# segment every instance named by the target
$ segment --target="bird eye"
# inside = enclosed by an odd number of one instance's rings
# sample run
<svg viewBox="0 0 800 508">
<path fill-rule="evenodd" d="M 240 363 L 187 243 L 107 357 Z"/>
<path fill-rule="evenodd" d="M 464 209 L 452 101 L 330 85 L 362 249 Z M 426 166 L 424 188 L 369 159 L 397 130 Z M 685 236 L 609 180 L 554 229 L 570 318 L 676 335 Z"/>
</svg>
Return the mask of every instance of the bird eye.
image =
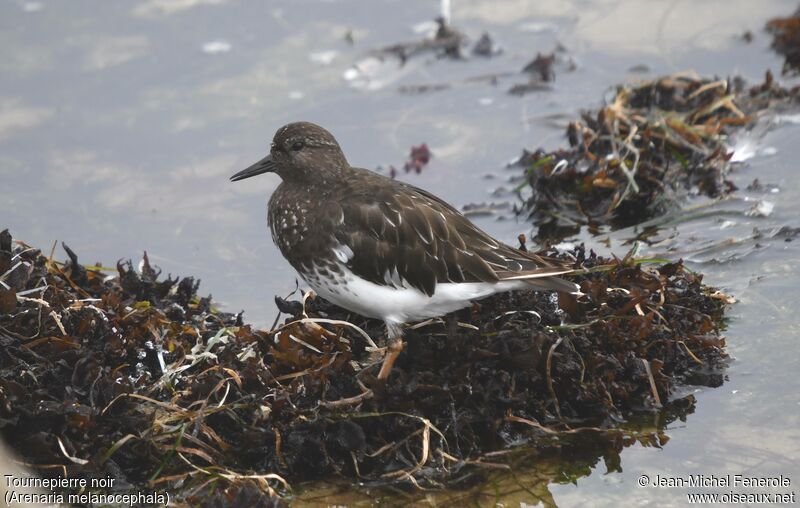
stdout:
<svg viewBox="0 0 800 508">
<path fill-rule="evenodd" d="M 291 147 L 293 151 L 297 151 L 301 150 L 304 146 L 304 144 L 302 141 L 298 141 L 294 143 L 293 143 L 292 147 Z"/>
</svg>

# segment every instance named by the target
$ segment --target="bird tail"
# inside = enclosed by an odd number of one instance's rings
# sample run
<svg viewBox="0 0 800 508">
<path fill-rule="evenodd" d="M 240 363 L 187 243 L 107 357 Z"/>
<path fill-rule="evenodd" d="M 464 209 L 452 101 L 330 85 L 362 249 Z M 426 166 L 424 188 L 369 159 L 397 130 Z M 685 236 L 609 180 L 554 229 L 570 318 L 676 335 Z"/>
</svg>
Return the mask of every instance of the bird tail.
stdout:
<svg viewBox="0 0 800 508">
<path fill-rule="evenodd" d="M 577 294 L 581 294 L 579 285 L 559 277 L 558 275 L 571 274 L 574 270 L 566 268 L 545 267 L 521 272 L 506 272 L 498 274 L 501 281 L 518 281 L 526 284 L 537 290 L 544 290 L 557 291 Z"/>
<path fill-rule="evenodd" d="M 580 286 L 575 283 L 559 277 L 536 277 L 538 278 L 524 279 L 523 282 L 538 290 L 547 290 L 563 292 L 574 294 L 581 294 L 580 290 Z"/>
</svg>

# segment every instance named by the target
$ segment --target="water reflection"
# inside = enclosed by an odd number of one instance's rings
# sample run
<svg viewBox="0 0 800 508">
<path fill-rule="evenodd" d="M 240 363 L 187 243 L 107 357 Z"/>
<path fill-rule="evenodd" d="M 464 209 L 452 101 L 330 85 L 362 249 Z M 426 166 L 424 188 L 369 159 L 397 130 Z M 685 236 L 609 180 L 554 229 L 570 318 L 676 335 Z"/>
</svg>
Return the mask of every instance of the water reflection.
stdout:
<svg viewBox="0 0 800 508">
<path fill-rule="evenodd" d="M 448 489 L 423 491 L 391 485 L 373 484 L 354 492 L 350 483 L 327 482 L 308 485 L 292 500 L 298 506 L 328 506 L 332 504 L 350 506 L 375 503 L 397 506 L 424 502 L 436 506 L 485 506 L 501 503 L 506 506 L 522 506 L 542 504 L 549 507 L 558 505 L 551 489 L 552 485 L 573 484 L 593 474 L 622 472 L 621 452 L 630 447 L 653 447 L 659 449 L 669 442 L 668 431 L 673 424 L 684 422 L 694 410 L 695 400 L 691 394 L 674 400 L 663 410 L 634 418 L 616 429 L 603 430 L 591 428 L 576 429 L 571 433 L 562 433 L 557 436 L 549 436 L 544 432 L 537 438 L 535 448 L 522 447 L 490 453 L 477 462 L 453 464 L 453 480 L 448 483 Z"/>
</svg>

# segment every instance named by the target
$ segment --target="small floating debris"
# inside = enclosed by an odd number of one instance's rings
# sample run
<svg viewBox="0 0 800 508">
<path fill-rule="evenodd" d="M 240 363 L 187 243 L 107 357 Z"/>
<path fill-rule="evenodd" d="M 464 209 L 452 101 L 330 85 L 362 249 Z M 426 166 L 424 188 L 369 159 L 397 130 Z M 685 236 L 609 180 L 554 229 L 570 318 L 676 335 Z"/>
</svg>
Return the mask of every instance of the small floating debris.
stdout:
<svg viewBox="0 0 800 508">
<path fill-rule="evenodd" d="M 775 123 L 779 123 L 800 124 L 800 114 L 780 114 L 775 117 Z"/>
<path fill-rule="evenodd" d="M 530 74 L 541 81 L 546 82 L 555 81 L 555 74 L 553 67 L 556 57 L 555 52 L 549 54 L 545 55 L 538 53 L 536 57 L 523 68 L 521 72 Z"/>
<path fill-rule="evenodd" d="M 451 26 L 443 17 L 439 17 L 430 24 L 426 24 L 416 31 L 429 34 L 422 40 L 389 45 L 374 51 L 372 55 L 381 57 L 390 56 L 396 57 L 402 63 L 413 57 L 422 54 L 432 54 L 438 57 L 445 57 L 458 59 L 462 58 L 462 46 L 466 43 L 467 39 L 463 33 Z"/>
<path fill-rule="evenodd" d="M 451 88 L 451 85 L 447 83 L 432 83 L 428 84 L 402 85 L 397 89 L 399 93 L 407 95 L 416 95 L 445 90 Z"/>
<path fill-rule="evenodd" d="M 521 24 L 518 28 L 520 31 L 537 34 L 544 33 L 553 33 L 558 32 L 559 28 L 557 24 L 550 22 L 536 21 Z"/>
<path fill-rule="evenodd" d="M 471 51 L 473 55 L 484 57 L 491 57 L 496 56 L 502 53 L 502 48 L 498 46 L 488 33 L 484 32 L 478 41 L 474 45 Z"/>
<path fill-rule="evenodd" d="M 506 201 L 505 202 L 475 203 L 471 203 L 465 204 L 462 208 L 462 215 L 469 217 L 485 217 L 496 216 L 500 214 L 507 213 L 511 210 L 511 204 Z"/>
<path fill-rule="evenodd" d="M 44 7 L 43 3 L 36 1 L 30 1 L 22 3 L 22 10 L 27 13 L 32 13 L 41 11 Z"/>
<path fill-rule="evenodd" d="M 232 45 L 230 42 L 223 40 L 216 40 L 207 42 L 202 45 L 202 51 L 207 54 L 219 54 L 226 53 L 232 50 Z"/>
<path fill-rule="evenodd" d="M 745 213 L 745 215 L 753 217 L 768 217 L 772 214 L 775 205 L 774 202 L 763 200 L 759 200 L 751 206 Z"/>
<path fill-rule="evenodd" d="M 765 184 L 761 182 L 757 177 L 746 187 L 746 190 L 753 192 L 767 193 L 776 194 L 780 192 L 780 188 L 778 185 L 769 183 Z"/>
<path fill-rule="evenodd" d="M 335 50 L 329 50 L 325 51 L 314 52 L 308 55 L 311 62 L 319 64 L 325 66 L 329 65 L 339 56 L 339 52 Z"/>
<path fill-rule="evenodd" d="M 406 173 L 413 171 L 418 174 L 426 167 L 432 157 L 432 153 L 425 142 L 421 144 L 412 147 L 409 156 L 409 160 L 404 165 L 404 169 Z"/>
<path fill-rule="evenodd" d="M 637 73 L 647 73 L 652 72 L 652 69 L 646 64 L 638 64 L 631 66 L 628 70 L 628 72 Z"/>
<path fill-rule="evenodd" d="M 552 87 L 551 83 L 555 81 L 556 76 L 555 67 L 558 66 L 566 72 L 573 72 L 577 67 L 574 61 L 570 57 L 566 55 L 566 49 L 560 45 L 556 50 L 548 54 L 537 53 L 536 57 L 522 68 L 522 74 L 528 76 L 528 82 L 514 85 L 508 92 L 513 95 L 523 95 L 527 93 L 546 90 L 550 90 Z"/>
<path fill-rule="evenodd" d="M 371 90 L 380 89 L 400 78 L 409 71 L 411 61 L 423 56 L 431 56 L 435 59 L 463 59 L 468 40 L 464 34 L 450 25 L 443 16 L 433 21 L 426 22 L 415 27 L 416 32 L 426 34 L 421 40 L 393 44 L 370 51 L 368 55 L 356 62 L 344 72 L 343 78 L 356 88 Z M 449 84 L 435 85 L 410 85 L 400 90 L 406 93 L 417 93 L 449 87 Z M 485 51 L 488 43 L 490 52 L 498 49 L 490 39 L 483 41 L 481 51 Z M 423 64 L 417 61 L 417 66 Z"/>
</svg>

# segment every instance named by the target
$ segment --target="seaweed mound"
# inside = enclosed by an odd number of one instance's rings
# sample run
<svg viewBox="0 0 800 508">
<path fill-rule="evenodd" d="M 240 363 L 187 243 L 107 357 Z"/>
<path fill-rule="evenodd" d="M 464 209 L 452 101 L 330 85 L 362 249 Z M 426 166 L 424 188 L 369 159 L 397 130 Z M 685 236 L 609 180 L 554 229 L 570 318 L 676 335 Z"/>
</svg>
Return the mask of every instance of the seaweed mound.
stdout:
<svg viewBox="0 0 800 508">
<path fill-rule="evenodd" d="M 548 241 L 557 240 L 576 234 L 583 225 L 594 231 L 605 224 L 617 229 L 634 225 L 678 208 L 687 195 L 695 193 L 713 198 L 726 195 L 737 189 L 727 178 L 731 168 L 730 160 L 733 152 L 724 144 L 732 129 L 752 124 L 755 113 L 770 107 L 778 100 L 788 103 L 799 99 L 798 87 L 787 90 L 775 83 L 768 70 L 764 83 L 746 90 L 740 79 L 705 79 L 690 73 L 675 74 L 638 84 L 619 85 L 607 106 L 583 113 L 582 118 L 569 124 L 566 133 L 570 147 L 547 153 L 541 150 L 533 152 L 525 151 L 512 167 L 525 169 L 524 179 L 518 189 L 527 193 L 523 209 L 539 228 L 537 238 Z"/>
<path fill-rule="evenodd" d="M 7 230 L 0 237 L 0 429 L 3 439 L 41 474 L 116 478 L 115 490 L 165 489 L 188 502 L 214 505 L 275 503 L 289 491 L 289 483 L 338 475 L 378 483 L 459 484 L 493 468 L 507 467 L 507 453 L 523 445 L 543 453 L 590 453 L 589 464 L 603 456 L 609 468 L 618 468 L 620 449 L 634 441 L 659 446 L 666 438 L 658 432 L 631 432 L 621 423 L 666 407 L 667 420 L 686 416 L 695 402 L 678 388 L 686 384 L 721 385 L 726 357 L 719 326 L 728 298 L 702 284 L 702 277 L 677 262 L 653 266 L 631 259 L 603 259 L 580 248 L 570 253 L 549 253 L 573 261 L 584 295 L 578 298 L 523 291 L 485 299 L 457 316 L 461 322 L 455 329 L 438 319 L 416 324 L 407 331 L 406 347 L 386 383 L 374 379 L 382 350 L 373 343 L 384 334 L 382 323 L 357 317 L 318 298 L 279 304 L 290 316 L 272 330 L 255 330 L 236 315 L 215 310 L 210 297 L 199 298 L 195 279 L 161 278 L 145 257 L 136 271 L 130 263 L 119 263 L 113 276 L 100 266 L 83 266 L 68 248 L 69 261 L 61 263 L 22 243 L 13 244 Z M 341 403 L 366 392 L 357 402 Z"/>
</svg>

